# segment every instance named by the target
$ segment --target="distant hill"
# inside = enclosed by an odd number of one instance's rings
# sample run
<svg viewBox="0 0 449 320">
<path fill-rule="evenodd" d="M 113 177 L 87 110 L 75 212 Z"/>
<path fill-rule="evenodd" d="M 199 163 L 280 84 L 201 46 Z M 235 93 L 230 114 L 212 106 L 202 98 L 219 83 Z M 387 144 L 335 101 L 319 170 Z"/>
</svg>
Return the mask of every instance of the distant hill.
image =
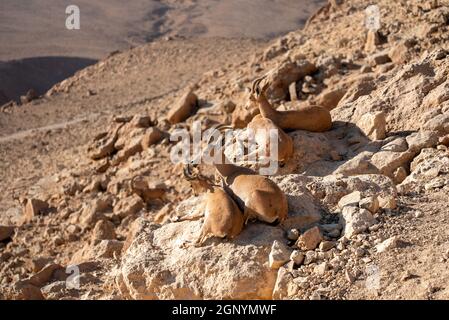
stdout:
<svg viewBox="0 0 449 320">
<path fill-rule="evenodd" d="M 22 58 L 50 56 L 69 56 L 93 58 L 97 59 L 102 58 L 111 51 L 126 49 L 130 46 L 144 43 L 160 37 L 169 35 L 174 36 L 179 35 L 187 37 L 207 36 L 216 37 L 236 37 L 269 38 L 300 28 L 314 11 L 326 1 L 320 0 L 230 0 L 223 1 L 209 0 L 190 0 L 186 1 L 176 0 L 134 0 L 130 1 L 114 0 L 75 0 L 81 11 L 81 30 L 66 30 L 65 25 L 65 8 L 74 1 L 48 0 L 30 0 L 26 1 L 2 0 L 0 4 L 0 38 L 2 42 L 0 49 L 0 61 Z"/>
</svg>

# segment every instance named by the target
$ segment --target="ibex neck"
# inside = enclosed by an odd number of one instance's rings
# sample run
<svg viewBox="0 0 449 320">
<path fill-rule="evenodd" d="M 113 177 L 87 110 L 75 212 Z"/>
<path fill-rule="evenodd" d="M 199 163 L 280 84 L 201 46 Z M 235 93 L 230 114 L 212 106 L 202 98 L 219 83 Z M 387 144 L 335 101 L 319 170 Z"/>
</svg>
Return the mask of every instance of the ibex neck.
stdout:
<svg viewBox="0 0 449 320">
<path fill-rule="evenodd" d="M 233 164 L 225 163 L 221 163 L 223 164 L 215 164 L 215 166 L 220 175 L 224 178 L 229 178 L 233 176 L 239 172 L 240 167 L 237 166 Z"/>
<path fill-rule="evenodd" d="M 276 121 L 278 116 L 278 112 L 274 109 L 266 97 L 267 96 L 260 96 L 259 99 L 258 103 L 260 112 L 261 114 L 264 118 L 268 118 L 274 121 Z"/>
</svg>

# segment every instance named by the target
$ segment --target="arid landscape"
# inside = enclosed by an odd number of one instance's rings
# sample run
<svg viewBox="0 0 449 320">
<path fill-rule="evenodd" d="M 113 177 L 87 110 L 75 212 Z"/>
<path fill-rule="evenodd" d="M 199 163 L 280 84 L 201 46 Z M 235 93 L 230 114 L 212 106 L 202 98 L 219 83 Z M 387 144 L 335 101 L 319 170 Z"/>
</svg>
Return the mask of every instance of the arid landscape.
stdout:
<svg viewBox="0 0 449 320">
<path fill-rule="evenodd" d="M 3 0 L 0 4 L 0 38 L 5 45 L 0 46 L 0 104 L 6 103 L 9 99 L 17 100 L 32 87 L 39 95 L 44 93 L 54 84 L 72 75 L 76 71 L 107 57 L 112 52 L 126 50 L 156 40 L 166 38 L 246 38 L 268 40 L 285 33 L 302 27 L 307 19 L 325 0 L 229 0 L 225 1 L 209 0 L 135 0 L 124 2 L 120 0 L 80 0 L 76 1 L 44 0 L 31 0 L 27 1 Z M 69 30 L 65 28 L 66 6 L 76 3 L 80 10 L 80 21 L 81 25 L 79 30 Z"/>
<path fill-rule="evenodd" d="M 10 26 L 14 15 L 25 12 L 21 3 L 7 0 L 0 4 L 0 35 L 8 45 L 0 47 L 0 105 L 0 299 L 286 299 L 290 300 L 349 299 L 449 299 L 449 290 L 449 82 L 449 0 L 377 1 L 350 0 L 308 1 L 134 1 L 126 15 L 119 8 L 120 1 L 110 1 L 109 11 L 100 15 L 91 1 L 78 1 L 87 8 L 86 16 L 98 19 L 98 37 L 81 32 L 76 42 L 59 42 L 68 35 L 55 33 L 55 42 L 33 41 L 49 32 L 34 25 L 56 28 L 56 21 L 40 13 L 21 25 Z M 177 144 L 169 138 L 177 128 L 193 132 L 193 122 L 200 120 L 204 129 L 225 124 L 243 131 L 262 120 L 282 130 L 292 145 L 276 175 L 265 177 L 250 174 L 218 179 L 210 191 L 197 194 L 192 178 L 181 164 L 172 164 L 170 154 Z M 222 240 L 212 213 L 214 206 L 210 196 L 222 189 L 228 202 L 237 204 L 233 210 L 244 214 Z M 380 28 L 367 29 L 367 6 L 376 4 Z M 220 177 L 212 165 L 200 165 L 201 178 L 210 182 Z M 54 17 L 67 3 L 48 0 L 48 15 Z M 22 42 L 12 40 L 29 28 L 34 29 Z M 200 243 L 194 243 L 205 229 L 213 236 Z M 43 10 L 36 1 L 30 1 L 32 12 Z M 273 223 L 265 214 L 276 214 L 280 223 Z M 263 184 L 266 197 L 255 197 Z M 236 188 L 240 178 L 248 186 Z M 89 18 L 79 31 L 89 29 Z M 224 213 L 231 207 L 218 207 Z M 265 75 L 259 84 L 253 81 Z"/>
</svg>

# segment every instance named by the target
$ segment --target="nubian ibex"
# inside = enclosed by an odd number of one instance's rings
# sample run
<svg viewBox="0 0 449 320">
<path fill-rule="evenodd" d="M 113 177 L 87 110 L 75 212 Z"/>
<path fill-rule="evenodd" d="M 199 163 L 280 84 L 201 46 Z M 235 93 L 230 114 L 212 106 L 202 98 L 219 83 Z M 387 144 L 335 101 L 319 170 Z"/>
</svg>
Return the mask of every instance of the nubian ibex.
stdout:
<svg viewBox="0 0 449 320">
<path fill-rule="evenodd" d="M 330 130 L 332 126 L 332 119 L 329 111 L 325 108 L 315 105 L 303 107 L 297 110 L 277 111 L 270 103 L 266 95 L 266 92 L 270 85 L 269 80 L 260 88 L 260 83 L 268 77 L 266 75 L 257 79 L 253 83 L 253 89 L 254 93 L 250 97 L 253 101 L 257 103 L 262 116 L 271 120 L 283 130 L 304 130 L 314 132 L 322 132 Z"/>
<path fill-rule="evenodd" d="M 265 176 L 258 175 L 251 169 L 232 164 L 225 154 L 224 140 L 224 136 L 218 141 L 219 153 L 219 161 L 213 164 L 222 182 L 222 185 L 226 192 L 229 192 L 243 211 L 245 222 L 249 220 L 256 219 L 267 223 L 282 222 L 287 218 L 288 212 L 288 208 L 287 199 L 283 191 L 279 188 L 277 184 Z M 216 127 L 222 132 L 229 128 L 223 126 Z"/>
<path fill-rule="evenodd" d="M 247 130 L 251 130 L 255 135 L 255 140 L 258 145 L 267 153 L 263 155 L 268 157 L 273 156 L 269 153 L 270 149 L 270 145 L 271 141 L 270 136 L 270 131 L 274 129 L 277 133 L 277 146 L 278 144 L 277 157 L 279 163 L 283 164 L 289 159 L 293 156 L 294 149 L 293 144 L 292 138 L 288 135 L 278 126 L 269 118 L 262 116 L 264 115 L 259 114 L 254 117 L 247 127 Z M 254 82 L 251 91 L 250 95 L 250 99 L 256 100 L 256 86 L 257 82 Z"/>
<path fill-rule="evenodd" d="M 242 231 L 244 223 L 244 217 L 241 211 L 230 195 L 221 187 L 216 185 L 206 177 L 197 173 L 193 173 L 190 165 L 184 166 L 184 176 L 190 183 L 195 194 L 206 192 L 202 205 L 205 219 L 202 226 L 200 234 L 195 244 L 200 245 L 204 243 L 208 238 L 213 237 L 233 239 Z"/>
</svg>

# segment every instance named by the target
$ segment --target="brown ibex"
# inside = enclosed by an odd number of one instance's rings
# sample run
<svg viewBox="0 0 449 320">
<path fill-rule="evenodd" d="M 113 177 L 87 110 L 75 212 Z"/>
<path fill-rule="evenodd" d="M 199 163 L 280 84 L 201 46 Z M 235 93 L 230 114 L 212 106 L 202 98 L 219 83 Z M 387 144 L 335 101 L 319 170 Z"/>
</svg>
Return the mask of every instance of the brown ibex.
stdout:
<svg viewBox="0 0 449 320">
<path fill-rule="evenodd" d="M 255 140 L 257 144 L 263 148 L 268 153 L 264 156 L 268 157 L 273 156 L 269 153 L 271 140 L 270 139 L 270 131 L 274 129 L 277 133 L 277 146 L 278 144 L 277 157 L 278 161 L 283 164 L 290 158 L 293 156 L 294 149 L 293 144 L 292 138 L 288 135 L 278 126 L 270 119 L 259 114 L 254 117 L 247 127 L 247 130 L 251 130 L 255 135 Z M 256 100 L 256 88 L 254 82 L 250 94 L 250 100 Z"/>
<path fill-rule="evenodd" d="M 235 238 L 243 230 L 244 219 L 243 215 L 239 208 L 232 198 L 223 188 L 213 184 L 208 178 L 198 174 L 193 174 L 190 165 L 184 167 L 184 176 L 190 182 L 195 194 L 206 192 L 206 195 L 203 201 L 205 221 L 202 226 L 200 235 L 195 244 L 202 244 L 210 237 L 228 238 L 231 239 Z"/>
<path fill-rule="evenodd" d="M 283 130 L 304 130 L 314 132 L 321 132 L 328 131 L 332 126 L 332 119 L 329 111 L 325 108 L 318 106 L 309 106 L 303 107 L 297 110 L 279 111 L 275 110 L 268 100 L 266 92 L 270 85 L 271 84 L 267 81 L 261 89 L 260 83 L 268 77 L 266 75 L 253 81 L 253 87 L 252 91 L 255 93 L 249 97 L 258 104 L 261 116 L 262 116 L 271 120 Z"/>
<path fill-rule="evenodd" d="M 283 191 L 273 181 L 266 177 L 261 175 L 257 175 L 254 171 L 248 168 L 241 167 L 231 163 L 224 153 L 225 146 L 223 145 L 224 137 L 219 142 L 219 161 L 213 163 L 220 178 L 224 189 L 232 194 L 238 205 L 243 209 L 245 220 L 257 219 L 269 223 L 282 222 L 287 218 L 288 212 L 288 208 L 287 199 Z M 224 126 L 220 126 L 216 129 L 223 131 L 229 127 Z"/>
</svg>

